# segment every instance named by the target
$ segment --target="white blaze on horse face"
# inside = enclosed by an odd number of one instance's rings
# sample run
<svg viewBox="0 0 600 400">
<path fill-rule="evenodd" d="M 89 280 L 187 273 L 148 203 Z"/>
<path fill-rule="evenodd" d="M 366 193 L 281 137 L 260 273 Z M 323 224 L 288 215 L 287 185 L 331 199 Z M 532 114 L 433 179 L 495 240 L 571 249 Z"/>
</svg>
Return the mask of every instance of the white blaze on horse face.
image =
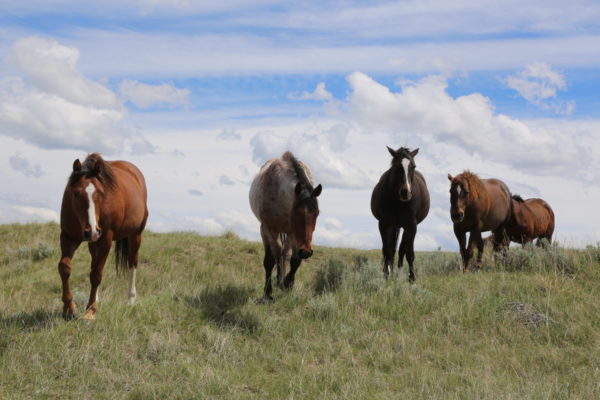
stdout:
<svg viewBox="0 0 600 400">
<path fill-rule="evenodd" d="M 404 169 L 406 182 L 408 189 L 409 195 L 411 192 L 411 185 L 410 183 L 408 171 L 409 171 L 410 159 L 406 158 L 403 158 L 401 162 Z"/>
<path fill-rule="evenodd" d="M 94 185 L 90 182 L 85 190 L 88 195 L 88 203 L 89 201 L 88 210 L 88 222 L 90 226 L 91 232 L 91 241 L 93 242 L 97 240 L 99 236 L 97 228 L 95 204 L 93 198 L 93 194 L 96 189 Z"/>
<path fill-rule="evenodd" d="M 456 189 L 457 191 L 457 195 L 460 196 L 461 194 L 461 189 L 460 185 L 457 185 Z"/>
</svg>

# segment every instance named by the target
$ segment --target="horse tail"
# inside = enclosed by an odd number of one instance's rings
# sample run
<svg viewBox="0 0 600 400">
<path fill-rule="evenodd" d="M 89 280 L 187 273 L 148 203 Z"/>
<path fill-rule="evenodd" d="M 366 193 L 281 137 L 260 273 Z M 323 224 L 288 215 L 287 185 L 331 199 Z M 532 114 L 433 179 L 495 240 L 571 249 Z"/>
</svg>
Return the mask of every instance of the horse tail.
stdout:
<svg viewBox="0 0 600 400">
<path fill-rule="evenodd" d="M 116 241 L 115 248 L 115 262 L 117 273 L 123 273 L 131 268 L 129 257 L 129 251 L 128 238 L 127 237 Z"/>
</svg>

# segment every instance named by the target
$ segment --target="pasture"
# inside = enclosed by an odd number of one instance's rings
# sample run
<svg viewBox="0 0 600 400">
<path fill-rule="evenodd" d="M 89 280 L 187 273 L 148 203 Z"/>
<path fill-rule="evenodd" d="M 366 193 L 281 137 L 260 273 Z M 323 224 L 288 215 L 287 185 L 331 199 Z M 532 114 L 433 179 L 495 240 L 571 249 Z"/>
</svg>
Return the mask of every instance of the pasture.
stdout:
<svg viewBox="0 0 600 400">
<path fill-rule="evenodd" d="M 104 270 L 96 321 L 62 320 L 61 286 L 57 266 L 60 257 L 58 224 L 0 225 L 0 398 L 127 399 L 190 399 L 194 398 L 277 399 L 293 398 L 388 399 L 393 398 L 493 399 L 600 398 L 600 248 L 596 245 L 580 251 L 553 245 L 549 250 L 512 248 L 507 259 L 496 262 L 486 250 L 483 272 L 463 274 L 459 253 L 433 252 L 415 255 L 416 285 L 408 285 L 405 265 L 402 278 L 382 279 L 381 252 L 315 247 L 314 256 L 300 266 L 293 291 L 273 290 L 274 303 L 261 304 L 254 301 L 262 296 L 264 279 L 262 243 L 239 240 L 234 234 L 206 238 L 192 233 L 144 234 L 137 282 L 138 296 L 136 306 L 127 306 L 127 279 L 116 276 L 112 252 Z M 90 256 L 84 243 L 75 254 L 71 281 L 80 317 L 89 293 Z"/>
</svg>

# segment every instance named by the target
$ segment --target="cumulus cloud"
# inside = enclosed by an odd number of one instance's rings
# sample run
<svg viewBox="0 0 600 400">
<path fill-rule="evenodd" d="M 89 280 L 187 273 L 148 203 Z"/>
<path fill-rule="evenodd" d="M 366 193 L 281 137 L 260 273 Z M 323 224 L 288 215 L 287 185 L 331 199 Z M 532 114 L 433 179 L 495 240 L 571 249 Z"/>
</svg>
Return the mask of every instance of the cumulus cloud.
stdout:
<svg viewBox="0 0 600 400">
<path fill-rule="evenodd" d="M 10 205 L 4 205 L 4 207 L 0 208 L 0 223 L 13 223 L 17 222 L 19 223 L 42 222 L 59 222 L 59 214 L 54 210 L 44 207 Z"/>
<path fill-rule="evenodd" d="M 326 187 L 353 189 L 360 189 L 371 186 L 373 182 L 367 174 L 354 164 L 349 162 L 334 154 L 330 140 L 326 133 L 313 134 L 307 133 L 294 133 L 287 135 L 283 135 L 271 132 L 260 132 L 251 139 L 251 144 L 253 148 L 253 159 L 256 164 L 260 165 L 272 158 L 281 156 L 285 151 L 289 150 L 310 168 L 316 183 L 321 183 Z"/>
<path fill-rule="evenodd" d="M 17 153 L 9 158 L 9 163 L 12 169 L 18 172 L 20 172 L 29 177 L 34 177 L 39 178 L 42 174 L 42 170 L 40 164 L 33 165 L 22 155 L 19 153 Z"/>
<path fill-rule="evenodd" d="M 333 98 L 332 94 L 326 90 L 326 86 L 324 82 L 319 82 L 313 92 L 304 91 L 300 93 L 292 93 L 288 94 L 288 98 L 294 100 L 310 100 L 323 101 L 332 100 Z"/>
<path fill-rule="evenodd" d="M 475 93 L 454 98 L 447 93 L 447 80 L 441 76 L 428 76 L 416 82 L 408 82 L 403 84 L 400 92 L 393 92 L 387 87 L 378 83 L 364 73 L 356 72 L 347 77 L 352 89 L 346 103 L 348 115 L 366 128 L 389 132 L 394 138 L 418 137 L 422 140 L 434 142 L 443 141 L 456 144 L 473 154 L 478 154 L 493 161 L 517 165 L 522 168 L 548 173 L 555 172 L 582 158 L 587 159 L 571 136 L 557 130 L 539 128 L 535 130 L 525 123 L 502 114 L 497 114 L 490 99 L 479 93 Z"/>
<path fill-rule="evenodd" d="M 20 76 L 9 76 L 0 80 L 0 133 L 49 149 L 69 148 L 108 153 L 115 153 L 127 148 L 139 153 L 153 149 L 150 143 L 132 129 L 125 126 L 123 122 L 126 112 L 113 92 L 104 86 L 85 77 L 75 68 L 80 54 L 77 49 L 64 46 L 53 40 L 37 37 L 29 37 L 13 43 L 8 59 L 18 72 Z"/>
<path fill-rule="evenodd" d="M 147 109 L 153 107 L 173 107 L 184 106 L 188 105 L 190 92 L 188 89 L 181 89 L 177 88 L 172 85 L 165 83 L 158 85 L 152 85 L 132 80 L 123 80 L 119 86 L 119 91 L 122 97 L 132 102 L 137 107 L 141 109 Z"/>
<path fill-rule="evenodd" d="M 531 103 L 546 109 L 552 109 L 559 113 L 568 115 L 572 113 L 575 104 L 573 101 L 565 102 L 557 102 L 559 101 L 548 102 L 548 99 L 553 99 L 557 97 L 557 91 L 568 89 L 564 75 L 558 71 L 554 70 L 548 65 L 544 63 L 534 63 L 528 65 L 521 71 L 514 75 L 507 78 L 506 83 L 509 87 L 515 90 L 524 98 Z"/>
</svg>

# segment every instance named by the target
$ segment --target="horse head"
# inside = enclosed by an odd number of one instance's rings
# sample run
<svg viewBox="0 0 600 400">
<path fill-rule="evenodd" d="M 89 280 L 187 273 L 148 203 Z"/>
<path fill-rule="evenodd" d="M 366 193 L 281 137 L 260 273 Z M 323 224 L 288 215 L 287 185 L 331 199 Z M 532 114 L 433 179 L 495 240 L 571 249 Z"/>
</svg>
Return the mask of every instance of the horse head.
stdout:
<svg viewBox="0 0 600 400">
<path fill-rule="evenodd" d="M 83 240 L 88 241 L 95 242 L 102 236 L 102 229 L 99 222 L 102 203 L 106 189 L 101 178 L 103 171 L 103 163 L 97 162 L 91 162 L 88 157 L 83 166 L 77 158 L 73 164 L 73 170 L 67 186 L 67 191 L 70 195 L 71 209 L 79 223 L 82 234 Z"/>
<path fill-rule="evenodd" d="M 395 191 L 397 191 L 398 197 L 400 201 L 406 202 L 412 199 L 413 192 L 412 192 L 414 176 L 416 165 L 413 158 L 418 154 L 419 149 L 418 148 L 412 151 L 407 148 L 402 147 L 397 150 L 387 147 L 388 151 L 392 156 L 392 165 L 390 170 L 392 183 Z"/>
<path fill-rule="evenodd" d="M 451 183 L 450 190 L 450 200 L 451 206 L 450 210 L 451 218 L 454 223 L 458 223 L 463 221 L 465 214 L 465 210 L 469 202 L 470 184 L 468 180 L 463 177 L 463 173 L 453 178 L 451 174 L 448 174 L 448 178 Z"/>
<path fill-rule="evenodd" d="M 295 200 L 291 217 L 291 225 L 298 248 L 298 256 L 302 259 L 306 259 L 312 256 L 312 236 L 316 225 L 316 221 L 319 214 L 319 210 L 317 198 L 321 193 L 323 187 L 319 184 L 316 188 L 301 182 L 298 182 L 295 187 Z"/>
</svg>

